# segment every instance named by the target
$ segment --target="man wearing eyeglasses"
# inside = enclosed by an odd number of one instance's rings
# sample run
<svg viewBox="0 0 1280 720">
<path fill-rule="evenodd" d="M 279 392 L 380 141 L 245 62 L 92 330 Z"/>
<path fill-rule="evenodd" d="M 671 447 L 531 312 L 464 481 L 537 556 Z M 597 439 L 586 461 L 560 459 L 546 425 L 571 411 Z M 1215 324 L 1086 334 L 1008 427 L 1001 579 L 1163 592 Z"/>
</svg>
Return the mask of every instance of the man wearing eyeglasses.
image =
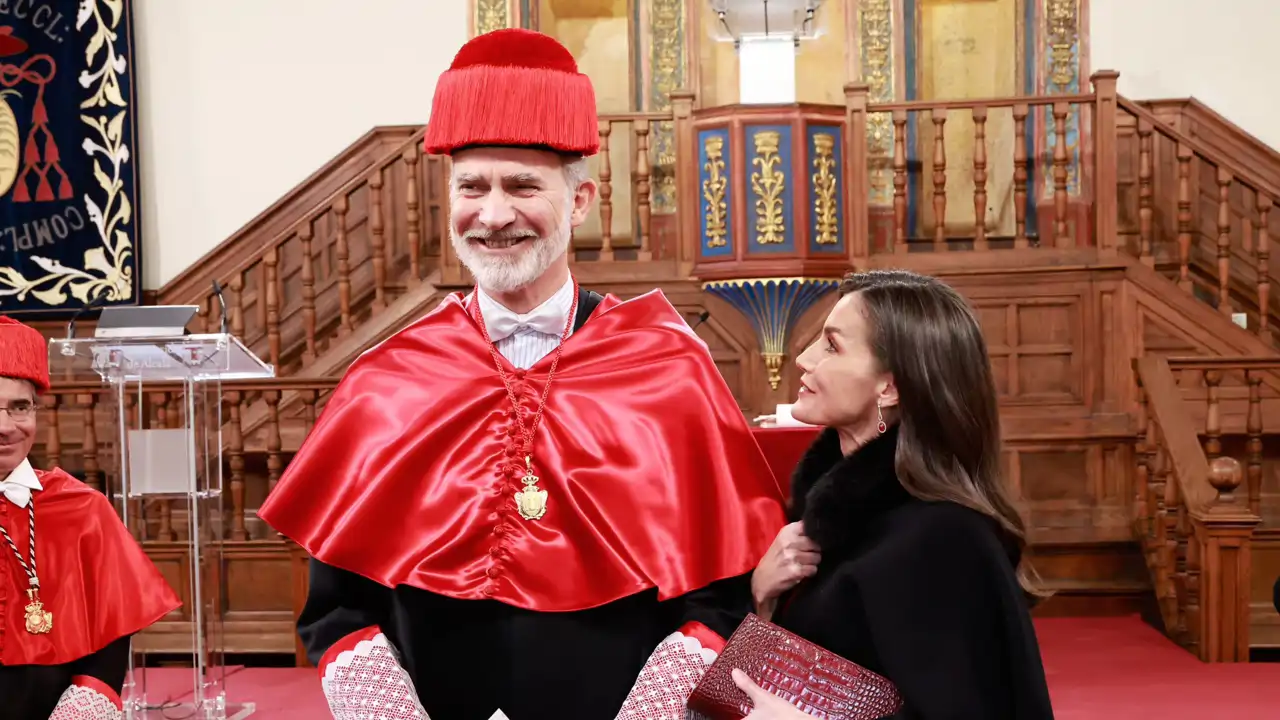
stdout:
<svg viewBox="0 0 1280 720">
<path fill-rule="evenodd" d="M 0 315 L 0 719 L 114 720 L 122 715 L 120 693 L 128 666 L 131 636 L 181 606 L 177 596 L 125 528 L 107 497 L 60 470 L 35 470 L 28 456 L 36 440 L 38 398 L 50 389 L 46 343 L 39 331 Z"/>
</svg>

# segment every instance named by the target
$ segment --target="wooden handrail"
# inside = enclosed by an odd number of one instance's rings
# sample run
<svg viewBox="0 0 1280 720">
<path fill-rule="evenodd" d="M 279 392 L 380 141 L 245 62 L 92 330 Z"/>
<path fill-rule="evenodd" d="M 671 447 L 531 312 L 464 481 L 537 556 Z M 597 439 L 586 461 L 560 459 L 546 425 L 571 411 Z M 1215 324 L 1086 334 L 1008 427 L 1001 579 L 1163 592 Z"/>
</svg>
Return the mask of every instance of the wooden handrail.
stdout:
<svg viewBox="0 0 1280 720">
<path fill-rule="evenodd" d="M 1209 464 L 1201 447 L 1198 436 L 1184 408 L 1180 390 L 1167 362 L 1159 356 L 1146 356 L 1133 361 L 1141 383 L 1145 391 L 1150 415 L 1160 426 L 1183 498 L 1190 511 L 1204 513 L 1217 497 L 1217 492 L 1209 483 Z"/>
<path fill-rule="evenodd" d="M 1154 131 L 1174 142 L 1186 146 L 1194 153 L 1220 168 L 1229 171 L 1233 178 L 1241 181 L 1259 191 L 1265 192 L 1274 199 L 1280 199 L 1280 191 L 1266 181 L 1259 178 L 1253 173 L 1211 151 L 1198 141 L 1185 135 L 1161 120 L 1153 113 L 1132 100 L 1119 95 L 1118 106 L 1136 118 L 1150 123 Z"/>
<path fill-rule="evenodd" d="M 1096 96 L 1091 93 L 1079 93 L 1075 94 L 1055 94 L 1031 96 L 1015 96 L 973 99 L 937 100 L 925 100 L 879 103 L 868 103 L 867 114 L 898 111 L 915 112 L 923 111 L 1008 107 L 1018 105 L 1026 105 L 1030 107 L 1049 106 L 1060 102 L 1070 104 L 1089 104 L 1095 101 Z"/>
</svg>

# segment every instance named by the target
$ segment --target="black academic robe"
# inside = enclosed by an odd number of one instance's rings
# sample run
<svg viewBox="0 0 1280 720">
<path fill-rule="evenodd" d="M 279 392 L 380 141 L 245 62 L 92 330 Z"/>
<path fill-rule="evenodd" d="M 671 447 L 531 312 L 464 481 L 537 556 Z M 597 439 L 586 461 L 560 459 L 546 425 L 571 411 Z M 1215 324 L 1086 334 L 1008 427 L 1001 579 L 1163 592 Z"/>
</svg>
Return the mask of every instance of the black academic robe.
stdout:
<svg viewBox="0 0 1280 720">
<path fill-rule="evenodd" d="M 0 666 L 0 720 L 43 720 L 50 716 L 62 695 L 71 684 L 74 676 L 90 676 L 119 692 L 125 680 L 130 652 L 130 637 L 124 637 L 79 660 L 58 665 L 44 666 L 34 665 Z"/>
<path fill-rule="evenodd" d="M 825 430 L 804 457 L 793 476 L 791 520 L 803 520 L 805 533 L 823 548 L 817 574 L 780 599 L 773 622 L 894 682 L 906 704 L 898 717 L 925 720 L 1041 720 L 1053 717 L 1046 681 L 1027 600 L 1016 579 L 1019 551 L 995 522 L 981 514 L 949 502 L 923 502 L 906 493 L 893 470 L 897 436 L 896 426 L 847 458 L 842 455 L 835 431 Z"/>
<path fill-rule="evenodd" d="M 667 636 L 686 622 L 698 621 L 727 638 L 751 609 L 749 574 L 726 579 L 680 597 L 660 601 L 653 589 L 588 610 L 558 613 L 528 611 L 495 601 L 459 600 L 405 585 L 389 589 L 357 574 L 311 559 L 308 599 L 297 626 L 311 663 L 318 663 L 324 652 L 345 635 L 373 625 L 379 625 L 398 651 L 431 720 L 487 720 L 499 707 L 512 720 L 613 720 L 651 652 Z M 602 298 L 582 290 L 574 330 L 583 325 Z"/>
</svg>

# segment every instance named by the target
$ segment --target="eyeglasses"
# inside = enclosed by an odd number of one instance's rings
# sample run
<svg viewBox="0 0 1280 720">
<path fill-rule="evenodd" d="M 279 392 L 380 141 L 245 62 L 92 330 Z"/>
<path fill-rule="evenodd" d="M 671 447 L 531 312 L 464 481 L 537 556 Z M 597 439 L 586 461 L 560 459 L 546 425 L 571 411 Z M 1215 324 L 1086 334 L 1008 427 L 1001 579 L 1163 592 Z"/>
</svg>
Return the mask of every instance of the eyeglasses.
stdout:
<svg viewBox="0 0 1280 720">
<path fill-rule="evenodd" d="M 12 421 L 24 421 L 29 420 L 35 417 L 37 413 L 38 407 L 35 403 L 27 402 L 18 402 L 6 407 L 0 406 L 0 411 L 6 412 Z"/>
</svg>

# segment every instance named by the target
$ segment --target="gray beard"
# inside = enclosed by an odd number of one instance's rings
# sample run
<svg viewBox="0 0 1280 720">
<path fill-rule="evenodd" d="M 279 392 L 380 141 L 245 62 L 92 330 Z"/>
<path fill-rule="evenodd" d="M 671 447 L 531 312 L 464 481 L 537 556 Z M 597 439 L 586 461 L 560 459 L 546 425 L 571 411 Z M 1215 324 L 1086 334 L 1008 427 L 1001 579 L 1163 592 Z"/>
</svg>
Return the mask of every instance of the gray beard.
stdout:
<svg viewBox="0 0 1280 720">
<path fill-rule="evenodd" d="M 571 227 L 567 213 L 556 236 L 538 238 L 528 231 L 488 233 L 483 231 L 470 231 L 460 236 L 450 227 L 451 242 L 460 261 L 471 273 L 479 286 L 487 292 L 500 293 L 512 292 L 528 285 L 542 276 L 561 254 L 567 250 L 571 236 Z M 470 239 L 483 240 L 492 237 L 508 239 L 532 238 L 522 252 L 511 256 L 490 256 L 471 246 Z"/>
</svg>

